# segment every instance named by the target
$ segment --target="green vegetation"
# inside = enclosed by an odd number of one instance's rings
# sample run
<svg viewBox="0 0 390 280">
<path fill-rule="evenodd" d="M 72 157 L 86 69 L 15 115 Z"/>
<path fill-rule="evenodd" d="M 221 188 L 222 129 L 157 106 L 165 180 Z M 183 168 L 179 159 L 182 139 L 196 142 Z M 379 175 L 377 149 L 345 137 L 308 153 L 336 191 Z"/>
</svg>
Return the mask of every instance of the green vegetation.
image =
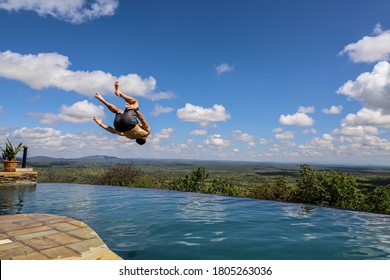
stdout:
<svg viewBox="0 0 390 280">
<path fill-rule="evenodd" d="M 4 149 L 0 147 L 0 149 L 2 152 L 2 156 L 3 160 L 15 160 L 16 158 L 16 156 L 22 148 L 23 143 L 19 143 L 19 145 L 17 146 L 13 146 L 9 139 L 7 137 L 7 141 L 5 149 Z"/>
<path fill-rule="evenodd" d="M 207 169 L 203 166 L 196 166 L 197 162 L 156 163 L 146 162 L 141 163 L 142 169 L 131 162 L 125 163 L 74 167 L 73 163 L 69 168 L 67 164 L 59 164 L 55 167 L 38 167 L 39 176 L 38 182 L 54 182 L 88 184 L 95 184 L 155 188 L 191 192 L 196 192 L 261 199 L 304 203 L 348 209 L 390 213 L 390 177 L 387 168 L 368 169 L 348 167 L 341 167 L 342 171 L 335 171 L 324 165 L 320 171 L 306 164 L 297 166 L 289 165 L 258 164 L 250 163 L 238 165 L 230 165 L 230 163 L 208 163 Z"/>
</svg>

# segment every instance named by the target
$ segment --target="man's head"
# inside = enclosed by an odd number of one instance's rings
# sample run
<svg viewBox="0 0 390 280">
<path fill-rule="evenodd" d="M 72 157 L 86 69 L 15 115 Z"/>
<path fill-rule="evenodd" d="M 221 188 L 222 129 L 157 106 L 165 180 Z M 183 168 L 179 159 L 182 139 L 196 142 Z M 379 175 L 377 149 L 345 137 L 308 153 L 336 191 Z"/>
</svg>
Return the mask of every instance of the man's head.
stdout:
<svg viewBox="0 0 390 280">
<path fill-rule="evenodd" d="M 136 143 L 139 143 L 137 144 L 142 145 L 146 143 L 146 138 L 141 138 L 143 139 L 136 139 Z"/>
</svg>

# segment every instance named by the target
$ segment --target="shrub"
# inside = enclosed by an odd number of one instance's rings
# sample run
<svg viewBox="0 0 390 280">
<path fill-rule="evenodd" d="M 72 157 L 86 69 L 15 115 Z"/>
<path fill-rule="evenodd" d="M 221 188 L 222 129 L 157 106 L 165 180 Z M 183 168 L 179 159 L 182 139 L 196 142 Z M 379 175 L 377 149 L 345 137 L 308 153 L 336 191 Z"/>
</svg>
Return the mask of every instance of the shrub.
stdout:
<svg viewBox="0 0 390 280">
<path fill-rule="evenodd" d="M 390 213 L 390 185 L 386 185 L 388 186 L 381 186 L 376 188 L 371 192 L 367 195 L 366 204 L 368 209 L 366 209 L 372 211 Z"/>
<path fill-rule="evenodd" d="M 356 178 L 350 174 L 331 171 L 316 171 L 308 165 L 301 165 L 300 177 L 297 181 L 298 185 L 298 189 L 296 194 L 296 198 L 298 202 L 308 203 L 326 206 L 332 206 L 353 209 L 359 209 L 361 208 L 364 195 L 357 187 Z"/>
<path fill-rule="evenodd" d="M 104 185 L 127 186 L 134 186 L 134 184 L 142 175 L 142 171 L 136 168 L 134 163 L 131 163 L 127 165 L 119 165 L 108 169 L 104 171 L 101 175 L 96 177 L 94 184 Z"/>
</svg>

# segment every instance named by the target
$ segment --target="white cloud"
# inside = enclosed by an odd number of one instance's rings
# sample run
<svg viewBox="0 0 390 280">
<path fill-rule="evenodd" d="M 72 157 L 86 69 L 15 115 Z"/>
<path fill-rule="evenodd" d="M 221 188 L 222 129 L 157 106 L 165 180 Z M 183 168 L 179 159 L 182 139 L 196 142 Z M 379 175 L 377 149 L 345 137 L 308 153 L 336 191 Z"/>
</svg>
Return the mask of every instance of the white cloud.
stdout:
<svg viewBox="0 0 390 280">
<path fill-rule="evenodd" d="M 215 69 L 217 73 L 217 74 L 221 74 L 230 72 L 234 71 L 234 67 L 228 64 L 224 63 L 219 65 L 215 68 Z"/>
<path fill-rule="evenodd" d="M 371 126 L 361 126 L 363 125 L 355 126 L 350 126 L 343 124 L 342 124 L 340 128 L 341 129 L 337 129 L 333 130 L 333 133 L 336 134 L 340 134 L 343 136 L 358 136 L 373 135 L 377 135 L 379 132 L 378 128 Z"/>
<path fill-rule="evenodd" d="M 376 62 L 389 59 L 390 51 L 390 30 L 382 31 L 381 25 L 377 25 L 374 30 L 375 36 L 366 36 L 357 42 L 348 45 L 338 54 L 341 55 L 347 54 L 353 62 Z"/>
<path fill-rule="evenodd" d="M 286 115 L 281 115 L 279 119 L 280 124 L 285 125 L 289 125 L 306 126 L 310 126 L 314 124 L 314 120 L 306 114 L 304 113 L 299 113 L 298 111 L 298 113 L 291 115 L 290 114 Z"/>
<path fill-rule="evenodd" d="M 302 134 L 306 134 L 304 135 L 309 134 L 316 134 L 317 132 L 317 130 L 313 128 L 309 129 L 302 130 Z"/>
<path fill-rule="evenodd" d="M 192 131 L 191 131 L 190 135 L 201 136 L 203 136 L 207 134 L 207 130 L 194 130 Z"/>
<path fill-rule="evenodd" d="M 390 115 L 385 115 L 379 110 L 373 110 L 365 108 L 362 108 L 360 111 L 355 114 L 349 114 L 343 119 L 342 123 L 348 126 L 373 126 L 390 127 Z"/>
<path fill-rule="evenodd" d="M 294 132 L 290 131 L 285 131 L 285 132 L 277 134 L 275 136 L 276 139 L 292 139 L 296 136 L 294 136 Z"/>
<path fill-rule="evenodd" d="M 175 109 L 171 107 L 164 107 L 158 104 L 156 104 L 153 111 L 152 110 L 151 115 L 156 116 L 158 116 L 163 113 L 169 113 L 173 111 Z"/>
<path fill-rule="evenodd" d="M 198 122 L 202 125 L 206 125 L 210 122 L 226 121 L 226 120 L 230 119 L 230 115 L 222 105 L 215 104 L 212 108 L 205 108 L 187 103 L 185 107 L 177 110 L 177 116 L 180 120 L 192 122 Z"/>
<path fill-rule="evenodd" d="M 104 16 L 110 16 L 114 14 L 119 4 L 119 0 L 69 0 L 65 1 L 45 0 L 2 0 L 0 3 L 0 8 L 9 11 L 18 11 L 23 10 L 30 11 L 34 11 L 41 16 L 51 16 L 58 19 L 75 24 L 79 24 L 86 21 L 95 19 Z"/>
<path fill-rule="evenodd" d="M 174 129 L 172 128 L 165 128 L 167 129 L 163 129 L 159 132 L 154 134 L 154 138 L 164 139 L 168 139 L 171 138 L 174 131 Z"/>
<path fill-rule="evenodd" d="M 341 114 L 343 107 L 342 105 L 337 105 L 339 106 L 333 105 L 329 108 L 326 108 L 322 109 L 322 112 L 326 114 L 331 114 L 335 115 L 336 114 Z"/>
<path fill-rule="evenodd" d="M 373 69 L 371 73 L 368 72 L 360 74 L 355 81 L 348 81 L 337 90 L 337 94 L 342 94 L 359 101 L 363 103 L 364 107 L 370 109 L 376 109 L 383 110 L 383 113 L 390 114 L 390 64 L 384 61 L 376 64 Z"/>
<path fill-rule="evenodd" d="M 217 134 L 213 134 L 215 135 L 211 136 L 207 139 L 203 141 L 203 145 L 204 144 L 208 146 L 225 147 L 226 147 L 230 145 L 230 141 L 223 139 L 221 135 Z"/>
<path fill-rule="evenodd" d="M 104 113 L 103 106 L 98 106 L 85 100 L 77 102 L 70 106 L 63 105 L 60 109 L 60 114 L 46 113 L 28 113 L 29 117 L 33 117 L 40 118 L 42 124 L 52 124 L 58 121 L 62 121 L 72 123 L 82 123 L 91 122 L 93 116 L 97 116 L 104 117 Z"/>
<path fill-rule="evenodd" d="M 261 139 L 260 139 L 259 143 L 263 145 L 264 145 L 268 144 L 268 140 L 263 138 Z"/>
<path fill-rule="evenodd" d="M 297 112 L 300 113 L 307 113 L 305 114 L 311 113 L 315 113 L 315 107 L 313 106 L 305 107 L 301 106 L 299 107 Z"/>
<path fill-rule="evenodd" d="M 156 80 L 152 77 L 142 78 L 136 74 L 130 74 L 117 77 L 99 70 L 91 71 L 73 71 L 68 69 L 71 64 L 68 57 L 57 53 L 40 53 L 36 55 L 30 54 L 24 55 L 10 51 L 0 52 L 0 77 L 21 81 L 26 84 L 35 89 L 41 89 L 51 87 L 55 87 L 67 91 L 74 91 L 83 95 L 92 96 L 98 91 L 105 92 L 114 92 L 113 84 L 118 79 L 121 83 L 121 90 L 127 94 L 137 96 L 141 96 L 149 99 L 156 100 L 166 98 L 172 98 L 173 94 L 169 92 L 154 92 L 157 86 Z"/>
<path fill-rule="evenodd" d="M 246 133 L 242 133 L 240 132 L 241 134 L 240 135 L 236 135 L 234 136 L 234 140 L 239 141 L 246 142 L 250 142 L 254 141 L 254 137 Z"/>
</svg>

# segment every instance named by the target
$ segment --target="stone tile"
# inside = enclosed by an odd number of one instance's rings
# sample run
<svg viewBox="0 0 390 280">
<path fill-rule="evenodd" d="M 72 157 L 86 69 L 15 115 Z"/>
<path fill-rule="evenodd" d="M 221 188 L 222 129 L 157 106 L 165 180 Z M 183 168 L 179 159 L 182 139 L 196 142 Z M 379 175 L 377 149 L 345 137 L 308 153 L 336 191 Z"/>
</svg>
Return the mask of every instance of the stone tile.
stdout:
<svg viewBox="0 0 390 280">
<path fill-rule="evenodd" d="M 7 244 L 13 242 L 12 240 L 8 239 L 1 239 L 0 241 L 0 245 Z"/>
<path fill-rule="evenodd" d="M 46 236 L 59 233 L 59 231 L 55 230 L 47 230 L 49 231 L 36 232 L 23 235 L 21 235 L 15 236 L 15 239 L 20 241 L 23 240 L 31 239 L 40 237 L 45 236 Z"/>
<path fill-rule="evenodd" d="M 35 252 L 31 253 L 24 255 L 17 256 L 12 258 L 12 260 L 50 260 L 50 258 L 43 254 L 39 252 Z"/>
<path fill-rule="evenodd" d="M 75 236 L 79 238 L 86 239 L 91 239 L 99 236 L 93 231 L 89 228 L 82 228 L 73 231 L 67 232 L 69 234 Z"/>
<path fill-rule="evenodd" d="M 38 227 L 43 226 L 43 223 L 38 221 L 32 220 L 24 220 L 17 223 L 17 224 L 23 227 L 24 228 Z"/>
<path fill-rule="evenodd" d="M 0 216 L 0 224 L 3 223 L 15 222 L 24 220 L 28 220 L 30 219 L 27 215 L 23 214 L 19 214 L 17 215 L 10 215 Z"/>
<path fill-rule="evenodd" d="M 41 227 L 37 227 L 24 229 L 13 231 L 8 231 L 7 234 L 14 236 L 23 235 L 38 232 L 50 230 L 52 229 L 48 226 L 39 226 Z"/>
<path fill-rule="evenodd" d="M 76 251 L 81 253 L 89 251 L 91 247 L 92 248 L 102 246 L 102 245 L 105 246 L 103 242 L 100 238 L 96 238 L 92 239 L 86 240 L 80 242 L 67 245 L 66 247 L 68 247 Z"/>
<path fill-rule="evenodd" d="M 0 233 L 0 239 L 6 239 L 10 237 L 10 236 L 4 233 Z"/>
<path fill-rule="evenodd" d="M 11 242 L 13 243 L 9 243 L 0 245 L 0 249 L 1 253 L 3 251 L 7 251 L 12 250 L 19 247 L 23 247 L 24 245 L 23 243 L 19 242 Z"/>
<path fill-rule="evenodd" d="M 80 254 L 70 249 L 65 247 L 66 246 L 60 246 L 62 247 L 57 247 L 49 249 L 43 250 L 40 252 L 52 259 L 57 259 L 71 257 L 76 257 L 80 256 Z"/>
<path fill-rule="evenodd" d="M 60 231 L 66 231 L 64 232 L 75 230 L 80 228 L 76 226 L 68 223 L 56 223 L 58 224 L 53 224 L 50 226 Z"/>
<path fill-rule="evenodd" d="M 3 232 L 12 231 L 23 229 L 23 227 L 17 224 L 9 222 L 5 223 L 0 224 L 0 232 L 5 233 Z"/>
<path fill-rule="evenodd" d="M 49 225 L 63 222 L 69 222 L 73 220 L 72 218 L 67 218 L 61 217 L 59 218 L 50 220 L 46 221 L 45 220 L 45 225 Z"/>
<path fill-rule="evenodd" d="M 65 233 L 58 233 L 60 234 L 56 234 L 48 236 L 49 239 L 53 240 L 58 243 L 62 245 L 65 245 L 82 241 L 82 240 L 77 238 L 73 236 L 71 236 Z"/>
<path fill-rule="evenodd" d="M 0 254 L 0 259 L 4 260 L 9 259 L 11 259 L 15 257 L 22 256 L 35 252 L 35 250 L 30 247 L 26 246 L 22 246 L 20 247 L 11 249 L 13 250 L 1 251 Z"/>
<path fill-rule="evenodd" d="M 80 228 L 88 227 L 88 225 L 83 222 L 77 220 L 73 220 L 73 219 L 69 221 L 68 222 L 75 225 Z"/>
<path fill-rule="evenodd" d="M 44 236 L 36 238 L 25 240 L 24 243 L 33 248 L 39 251 L 55 247 L 59 247 L 61 245 L 56 242 Z"/>
<path fill-rule="evenodd" d="M 61 216 L 52 215 L 48 214 L 35 214 L 33 215 L 33 219 L 34 219 L 38 221 L 47 221 L 55 219 L 57 219 Z"/>
</svg>

